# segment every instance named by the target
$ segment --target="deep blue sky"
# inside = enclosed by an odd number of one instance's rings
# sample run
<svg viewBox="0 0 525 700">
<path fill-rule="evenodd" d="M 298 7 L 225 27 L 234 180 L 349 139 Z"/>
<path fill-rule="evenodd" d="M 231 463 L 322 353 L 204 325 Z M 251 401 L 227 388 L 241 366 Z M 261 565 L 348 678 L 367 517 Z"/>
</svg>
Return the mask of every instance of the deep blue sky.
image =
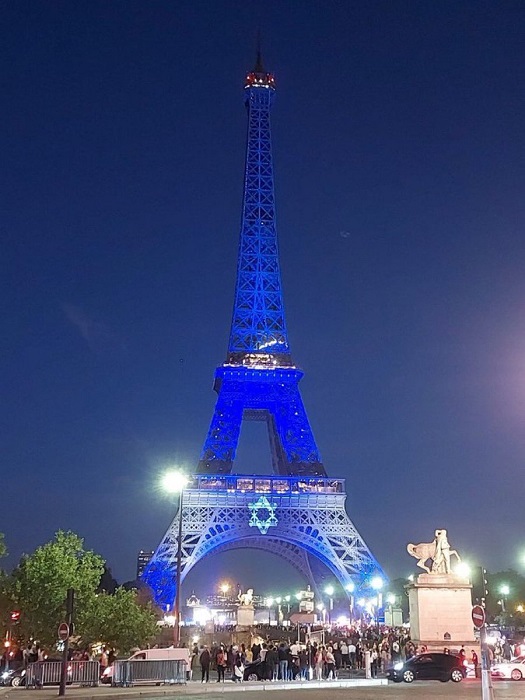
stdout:
<svg viewBox="0 0 525 700">
<path fill-rule="evenodd" d="M 242 90 L 244 73 L 253 65 L 256 28 L 262 29 L 265 63 L 275 74 L 279 90 L 272 118 L 281 259 L 288 327 L 295 360 L 307 373 L 300 387 L 328 473 L 347 480 L 349 514 L 381 564 L 392 577 L 415 569 L 404 548 L 407 541 L 428 541 L 435 527 L 448 526 L 451 543 L 467 558 L 495 569 L 512 565 L 525 542 L 522 480 L 525 457 L 525 139 L 524 54 L 525 8 L 523 2 L 247 2 L 37 1 L 13 0 L 2 5 L 2 250 L 1 421 L 2 521 L 13 563 L 60 528 L 73 528 L 106 557 L 120 581 L 134 577 L 136 550 L 156 547 L 171 518 L 172 508 L 153 487 L 161 469 L 171 462 L 195 466 L 214 407 L 213 372 L 226 354 L 235 276 L 246 122 Z M 204 561 L 193 573 L 191 585 L 209 587 L 223 573 L 251 584 L 254 556 L 231 555 Z M 268 449 L 257 424 L 243 431 L 239 465 L 244 471 L 268 471 Z M 276 569 L 286 585 L 294 576 L 286 567 L 258 567 L 256 588 L 276 588 Z"/>
</svg>

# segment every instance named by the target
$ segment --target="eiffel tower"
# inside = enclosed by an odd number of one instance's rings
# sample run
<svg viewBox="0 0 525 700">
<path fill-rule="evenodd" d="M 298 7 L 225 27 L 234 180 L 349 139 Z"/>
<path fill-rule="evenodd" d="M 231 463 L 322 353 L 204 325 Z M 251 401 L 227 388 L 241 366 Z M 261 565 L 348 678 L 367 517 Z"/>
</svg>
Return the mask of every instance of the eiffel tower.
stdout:
<svg viewBox="0 0 525 700">
<path fill-rule="evenodd" d="M 248 115 L 248 124 L 243 203 L 234 308 L 226 362 L 216 369 L 214 388 L 218 395 L 215 409 L 197 468 L 181 498 L 181 508 L 163 538 L 143 576 L 153 591 L 157 603 L 165 608 L 172 607 L 176 592 L 176 576 L 179 527 L 181 532 L 180 581 L 203 558 L 212 553 L 239 548 L 252 548 L 270 551 L 291 563 L 315 590 L 329 570 L 347 592 L 368 591 L 374 578 L 384 574 L 346 513 L 344 480 L 327 477 L 297 385 L 304 374 L 292 360 L 285 319 L 277 242 L 270 112 L 275 95 L 275 80 L 273 74 L 265 72 L 259 50 L 256 64 L 245 80 L 244 99 Z M 242 420 L 264 421 L 267 426 L 272 458 L 273 476 L 232 475 Z"/>
</svg>

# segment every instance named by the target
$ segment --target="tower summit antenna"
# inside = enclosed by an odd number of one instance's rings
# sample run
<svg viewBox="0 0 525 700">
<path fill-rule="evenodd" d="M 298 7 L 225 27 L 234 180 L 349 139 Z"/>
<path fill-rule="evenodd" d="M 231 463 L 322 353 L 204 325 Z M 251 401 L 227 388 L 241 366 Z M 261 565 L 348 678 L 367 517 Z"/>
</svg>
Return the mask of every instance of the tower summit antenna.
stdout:
<svg viewBox="0 0 525 700">
<path fill-rule="evenodd" d="M 263 73 L 265 72 L 262 60 L 261 43 L 261 33 L 260 28 L 257 32 L 256 45 L 256 61 L 254 69 L 254 73 Z"/>
</svg>

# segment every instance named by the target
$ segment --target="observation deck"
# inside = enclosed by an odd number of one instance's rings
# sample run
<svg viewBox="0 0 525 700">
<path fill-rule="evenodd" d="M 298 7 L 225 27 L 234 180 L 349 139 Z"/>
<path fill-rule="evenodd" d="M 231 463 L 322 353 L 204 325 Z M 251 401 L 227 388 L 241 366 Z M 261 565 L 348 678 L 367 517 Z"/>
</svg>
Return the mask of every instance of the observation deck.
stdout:
<svg viewBox="0 0 525 700">
<path fill-rule="evenodd" d="M 247 475 L 199 475 L 190 476 L 186 490 L 192 490 L 218 492 L 290 495 L 301 494 L 344 494 L 345 479 L 340 479 L 313 477 L 294 477 Z"/>
</svg>

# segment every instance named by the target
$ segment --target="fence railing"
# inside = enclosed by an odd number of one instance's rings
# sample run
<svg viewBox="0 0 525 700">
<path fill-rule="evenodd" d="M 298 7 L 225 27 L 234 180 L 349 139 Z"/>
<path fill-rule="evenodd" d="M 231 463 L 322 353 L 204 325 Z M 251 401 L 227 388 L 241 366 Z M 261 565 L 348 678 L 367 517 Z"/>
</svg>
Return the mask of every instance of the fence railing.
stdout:
<svg viewBox="0 0 525 700">
<path fill-rule="evenodd" d="M 174 684 L 182 684 L 186 683 L 186 662 L 179 660 L 116 660 L 114 664 L 112 682 L 112 686 L 129 686 L 141 683 Z"/>
<path fill-rule="evenodd" d="M 59 685 L 60 681 L 62 661 L 44 661 L 30 663 L 27 668 L 26 677 L 26 687 L 31 688 L 36 688 L 45 685 Z M 98 685 L 100 673 L 100 664 L 96 661 L 69 661 L 67 665 L 66 680 L 66 684 L 78 684 L 82 686 L 94 686 Z"/>
</svg>

